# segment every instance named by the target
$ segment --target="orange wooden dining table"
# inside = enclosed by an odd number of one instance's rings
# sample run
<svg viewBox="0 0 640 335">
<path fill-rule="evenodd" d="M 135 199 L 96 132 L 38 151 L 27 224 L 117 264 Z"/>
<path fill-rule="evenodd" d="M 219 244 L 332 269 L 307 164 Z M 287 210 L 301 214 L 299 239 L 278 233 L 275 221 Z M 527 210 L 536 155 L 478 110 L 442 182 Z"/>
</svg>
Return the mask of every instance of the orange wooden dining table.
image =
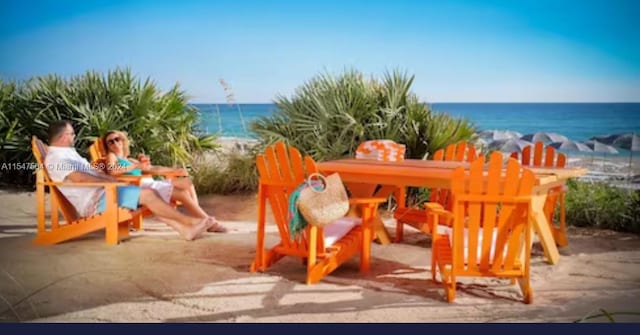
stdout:
<svg viewBox="0 0 640 335">
<path fill-rule="evenodd" d="M 382 185 L 386 187 L 393 187 L 399 190 L 408 187 L 450 188 L 453 169 L 462 166 L 468 168 L 469 164 L 465 162 L 435 161 L 410 159 L 394 162 L 358 159 L 341 159 L 318 163 L 318 169 L 325 174 L 337 172 L 348 187 L 349 183 Z M 559 260 L 559 254 L 550 225 L 544 213 L 544 204 L 549 190 L 555 187 L 564 185 L 568 179 L 586 174 L 589 170 L 578 168 L 528 168 L 536 174 L 536 182 L 532 196 L 532 224 L 544 251 L 547 261 L 552 264 L 557 264 Z M 398 206 L 405 206 L 404 192 L 396 192 Z M 384 227 L 377 227 L 376 229 L 384 229 Z"/>
</svg>

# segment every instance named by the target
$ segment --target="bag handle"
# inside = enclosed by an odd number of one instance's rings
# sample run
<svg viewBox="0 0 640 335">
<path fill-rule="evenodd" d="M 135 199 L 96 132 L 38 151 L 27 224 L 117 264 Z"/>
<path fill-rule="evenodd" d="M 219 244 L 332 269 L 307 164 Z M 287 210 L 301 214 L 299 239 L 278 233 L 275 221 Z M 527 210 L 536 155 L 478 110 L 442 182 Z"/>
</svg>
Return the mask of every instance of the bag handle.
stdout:
<svg viewBox="0 0 640 335">
<path fill-rule="evenodd" d="M 326 177 L 319 173 L 315 172 L 310 174 L 307 178 L 306 183 L 310 189 L 314 191 L 314 192 L 321 193 L 325 191 L 327 187 L 327 184 Z M 317 181 L 321 182 L 321 189 L 317 189 L 318 184 Z M 317 180 L 313 180 L 314 176 Z"/>
</svg>

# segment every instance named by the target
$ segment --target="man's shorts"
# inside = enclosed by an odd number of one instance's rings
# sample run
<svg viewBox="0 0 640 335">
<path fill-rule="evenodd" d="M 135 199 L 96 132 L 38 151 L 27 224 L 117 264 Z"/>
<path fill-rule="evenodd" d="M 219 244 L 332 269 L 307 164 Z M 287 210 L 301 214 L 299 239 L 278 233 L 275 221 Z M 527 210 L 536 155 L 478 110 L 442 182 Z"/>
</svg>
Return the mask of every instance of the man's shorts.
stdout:
<svg viewBox="0 0 640 335">
<path fill-rule="evenodd" d="M 138 207 L 140 196 L 141 188 L 136 186 L 117 186 L 117 198 L 118 206 L 121 207 L 136 210 Z M 97 208 L 97 213 L 101 213 L 105 211 L 106 205 L 106 194 L 103 193 L 99 201 Z"/>
</svg>

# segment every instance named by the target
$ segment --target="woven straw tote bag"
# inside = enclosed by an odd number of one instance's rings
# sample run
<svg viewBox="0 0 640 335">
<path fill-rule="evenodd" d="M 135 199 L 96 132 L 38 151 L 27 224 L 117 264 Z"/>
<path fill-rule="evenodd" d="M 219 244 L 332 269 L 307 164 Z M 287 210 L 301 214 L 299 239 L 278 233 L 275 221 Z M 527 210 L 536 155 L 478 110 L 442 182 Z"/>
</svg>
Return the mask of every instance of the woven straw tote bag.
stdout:
<svg viewBox="0 0 640 335">
<path fill-rule="evenodd" d="M 311 173 L 306 180 L 307 186 L 300 193 L 298 201 L 298 209 L 309 224 L 322 227 L 346 215 L 349 210 L 349 200 L 344 186 L 338 172 L 325 177 L 317 173 Z"/>
</svg>

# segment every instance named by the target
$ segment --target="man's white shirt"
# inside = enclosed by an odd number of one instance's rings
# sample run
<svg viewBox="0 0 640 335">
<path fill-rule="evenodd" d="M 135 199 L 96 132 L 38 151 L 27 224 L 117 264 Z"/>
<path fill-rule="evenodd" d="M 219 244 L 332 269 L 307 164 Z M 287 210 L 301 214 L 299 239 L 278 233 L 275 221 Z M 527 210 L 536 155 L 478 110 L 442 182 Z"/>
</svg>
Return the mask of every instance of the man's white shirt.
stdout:
<svg viewBox="0 0 640 335">
<path fill-rule="evenodd" d="M 85 158 L 81 157 L 73 147 L 64 147 L 50 146 L 45 159 L 45 167 L 51 179 L 55 182 L 63 182 L 68 175 L 73 172 L 82 172 L 96 176 L 100 176 L 96 171 L 92 169 L 90 164 Z M 61 192 L 74 207 L 80 216 L 84 217 L 93 215 L 96 209 L 97 201 L 104 191 L 104 187 L 86 187 L 62 186 L 58 188 Z"/>
</svg>

